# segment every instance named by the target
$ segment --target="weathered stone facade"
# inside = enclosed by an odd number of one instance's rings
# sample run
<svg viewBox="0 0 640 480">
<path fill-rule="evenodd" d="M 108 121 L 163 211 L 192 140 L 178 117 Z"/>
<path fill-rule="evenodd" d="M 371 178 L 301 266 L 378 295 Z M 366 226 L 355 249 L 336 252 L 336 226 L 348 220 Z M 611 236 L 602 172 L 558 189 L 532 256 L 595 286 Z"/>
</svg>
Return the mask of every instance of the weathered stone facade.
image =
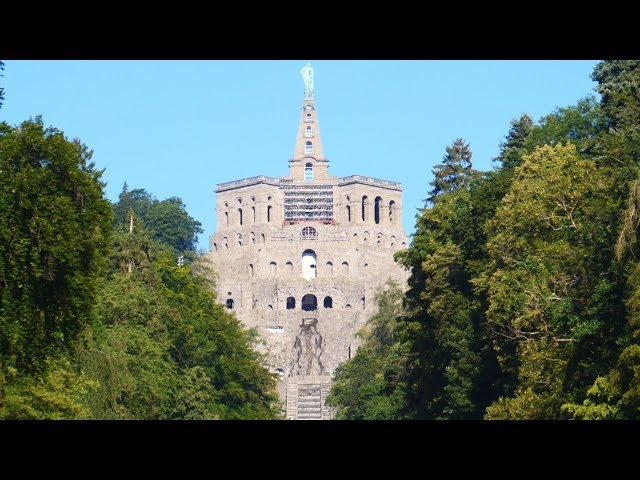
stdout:
<svg viewBox="0 0 640 480">
<path fill-rule="evenodd" d="M 314 99 L 305 97 L 293 160 L 289 160 L 289 176 L 278 178 L 259 176 L 217 185 L 217 232 L 210 237 L 210 257 L 218 274 L 218 298 L 249 327 L 256 327 L 264 341 L 259 348 L 267 355 L 269 369 L 280 374 L 279 391 L 289 419 L 329 419 L 332 413 L 324 404 L 335 368 L 354 354 L 359 344 L 355 334 L 375 311 L 374 293 L 389 277 L 404 285 L 409 274 L 393 261 L 394 252 L 406 248 L 408 240 L 402 228 L 402 189 L 399 183 L 360 176 L 339 178 L 329 175 L 328 162 L 323 153 Z"/>
</svg>

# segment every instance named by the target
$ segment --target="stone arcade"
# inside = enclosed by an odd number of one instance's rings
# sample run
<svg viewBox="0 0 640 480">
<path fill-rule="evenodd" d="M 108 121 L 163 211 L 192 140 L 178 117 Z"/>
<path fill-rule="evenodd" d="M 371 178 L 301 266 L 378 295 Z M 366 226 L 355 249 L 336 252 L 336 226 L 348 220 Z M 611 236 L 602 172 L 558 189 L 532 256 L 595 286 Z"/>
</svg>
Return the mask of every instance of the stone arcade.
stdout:
<svg viewBox="0 0 640 480">
<path fill-rule="evenodd" d="M 293 159 L 289 159 L 289 176 L 277 178 L 258 176 L 220 184 L 216 187 L 217 231 L 210 238 L 210 257 L 218 275 L 217 296 L 248 327 L 256 327 L 264 342 L 259 348 L 266 353 L 269 369 L 280 374 L 279 392 L 289 419 L 329 419 L 333 414 L 323 401 L 329 391 L 332 375 L 337 366 L 354 354 L 359 344 L 355 334 L 377 309 L 373 299 L 377 289 L 391 277 L 404 286 L 408 273 L 394 262 L 393 253 L 407 247 L 408 239 L 402 228 L 402 186 L 396 182 L 355 175 L 342 178 L 331 176 L 328 171 L 329 162 L 323 151 L 313 91 L 313 71 L 308 63 L 301 71 L 306 88 Z"/>
</svg>

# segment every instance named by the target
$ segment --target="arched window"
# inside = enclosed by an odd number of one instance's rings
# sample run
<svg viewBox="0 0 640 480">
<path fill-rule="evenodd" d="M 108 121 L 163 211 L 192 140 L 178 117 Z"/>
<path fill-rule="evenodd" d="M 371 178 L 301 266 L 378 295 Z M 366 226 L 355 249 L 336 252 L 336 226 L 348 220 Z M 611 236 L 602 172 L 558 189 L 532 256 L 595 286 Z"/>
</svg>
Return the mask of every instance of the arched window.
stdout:
<svg viewBox="0 0 640 480">
<path fill-rule="evenodd" d="M 288 297 L 286 301 L 286 309 L 295 309 L 295 298 L 293 297 Z"/>
<path fill-rule="evenodd" d="M 267 209 L 267 222 L 270 222 L 271 220 L 271 216 L 272 206 L 268 206 Z"/>
<path fill-rule="evenodd" d="M 226 305 L 227 309 L 233 309 L 234 305 L 234 300 L 230 298 L 226 300 Z"/>
<path fill-rule="evenodd" d="M 364 295 L 361 299 L 361 304 L 363 309 L 365 309 L 365 299 Z"/>
<path fill-rule="evenodd" d="M 326 265 L 327 276 L 333 276 L 333 266 L 332 262 L 327 262 Z"/>
<path fill-rule="evenodd" d="M 301 304 L 303 312 L 304 311 L 313 311 L 317 309 L 317 299 L 315 295 L 310 294 L 306 294 L 302 299 Z"/>
<path fill-rule="evenodd" d="M 313 166 L 310 162 L 305 165 L 304 178 L 307 182 L 313 180 Z M 311 142 L 307 142 L 308 145 Z M 305 152 L 308 153 L 312 153 L 310 152 Z"/>
<path fill-rule="evenodd" d="M 240 208 L 238 209 L 239 219 L 239 225 L 242 226 L 243 222 L 242 209 Z"/>
<path fill-rule="evenodd" d="M 395 200 L 394 202 L 393 200 L 389 202 L 389 221 L 390 223 L 394 223 L 395 205 Z"/>
<path fill-rule="evenodd" d="M 391 241 L 390 246 L 394 246 L 396 239 L 396 237 L 395 236 L 391 236 L 390 239 Z"/>
<path fill-rule="evenodd" d="M 312 127 L 309 125 L 310 126 L 306 126 L 305 131 L 305 137 L 312 137 L 313 135 Z"/>
<path fill-rule="evenodd" d="M 350 309 L 352 308 L 350 304 L 346 304 L 345 307 L 346 309 Z"/>
<path fill-rule="evenodd" d="M 303 252 L 302 259 L 302 272 L 303 276 L 306 280 L 310 280 L 316 277 L 316 253 L 312 250 L 308 249 Z"/>
<path fill-rule="evenodd" d="M 349 273 L 349 264 L 345 261 L 346 262 L 342 262 L 342 274 L 344 275 L 348 275 Z"/>
<path fill-rule="evenodd" d="M 305 239 L 313 238 L 313 239 L 317 238 L 317 231 L 315 228 L 311 227 L 307 226 L 309 227 L 304 227 L 301 232 L 301 238 L 307 238 Z"/>
<path fill-rule="evenodd" d="M 277 266 L 276 262 L 270 262 L 270 276 L 271 278 L 275 278 L 277 274 Z"/>
<path fill-rule="evenodd" d="M 263 234 L 261 234 L 261 243 L 263 243 L 264 245 L 265 241 L 265 235 Z"/>
<path fill-rule="evenodd" d="M 326 296 L 323 301 L 323 304 L 324 308 L 332 308 L 332 299 L 330 296 Z"/>
<path fill-rule="evenodd" d="M 254 224 L 256 221 L 256 212 L 255 207 L 251 207 L 252 209 L 252 218 Z"/>
<path fill-rule="evenodd" d="M 307 113 L 305 117 L 305 122 L 309 123 L 312 122 L 312 115 L 309 113 Z"/>
<path fill-rule="evenodd" d="M 349 205 L 346 206 L 347 216 L 347 221 L 350 222 L 351 222 L 351 209 Z"/>
<path fill-rule="evenodd" d="M 249 264 L 249 271 L 250 277 L 253 277 L 254 275 L 254 268 L 253 264 Z"/>
<path fill-rule="evenodd" d="M 363 242 L 366 243 L 368 239 L 369 235 L 369 231 L 365 231 L 363 234 Z"/>
<path fill-rule="evenodd" d="M 216 253 L 218 249 L 217 247 L 217 243 L 213 242 L 215 243 L 213 243 L 214 250 Z"/>
<path fill-rule="evenodd" d="M 240 234 L 238 234 L 238 245 L 241 246 L 242 246 L 242 235 Z"/>
<path fill-rule="evenodd" d="M 366 206 L 368 198 L 366 195 L 362 197 L 361 207 L 362 205 L 361 215 L 363 223 L 364 222 L 367 220 L 366 215 Z"/>
<path fill-rule="evenodd" d="M 287 276 L 292 276 L 293 274 L 293 267 L 292 262 L 286 262 L 285 267 L 285 271 Z"/>
<path fill-rule="evenodd" d="M 254 244 L 256 243 L 255 238 L 255 233 L 253 232 L 250 233 L 251 237 L 251 241 L 253 245 Z"/>
<path fill-rule="evenodd" d="M 242 198 L 237 198 L 237 201 L 239 205 L 242 205 L 243 201 L 242 202 Z"/>
<path fill-rule="evenodd" d="M 226 250 L 227 248 L 228 250 L 228 241 L 227 237 L 224 237 L 223 242 Z"/>
<path fill-rule="evenodd" d="M 311 141 L 306 141 L 305 144 L 305 154 L 312 154 L 313 152 L 313 145 Z"/>
<path fill-rule="evenodd" d="M 375 198 L 374 203 L 374 220 L 376 224 L 380 224 L 380 206 L 382 202 L 382 198 L 378 196 L 378 197 Z"/>
<path fill-rule="evenodd" d="M 225 219 L 225 226 L 228 227 L 229 225 L 228 211 L 224 213 Z"/>
</svg>

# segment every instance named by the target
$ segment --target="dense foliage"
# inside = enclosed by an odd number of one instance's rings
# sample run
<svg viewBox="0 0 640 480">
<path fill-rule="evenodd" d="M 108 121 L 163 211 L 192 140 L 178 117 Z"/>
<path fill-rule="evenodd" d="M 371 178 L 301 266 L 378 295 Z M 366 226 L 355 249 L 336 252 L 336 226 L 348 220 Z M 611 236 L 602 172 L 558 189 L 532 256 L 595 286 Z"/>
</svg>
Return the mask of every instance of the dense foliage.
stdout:
<svg viewBox="0 0 640 480">
<path fill-rule="evenodd" d="M 637 240 L 640 212 L 640 61 L 608 61 L 599 63 L 593 74 L 602 101 L 589 97 L 572 106 L 555 110 L 536 124 L 526 115 L 514 120 L 496 159 L 497 170 L 475 174 L 471 164 L 471 153 L 460 139 L 448 148 L 443 163 L 434 168 L 428 207 L 419 212 L 411 248 L 397 254 L 397 260 L 412 271 L 405 295 L 389 290 L 379 297 L 381 312 L 369 321 L 361 350 L 336 370 L 336 382 L 329 397 L 341 418 L 514 419 L 639 419 L 640 415 L 640 251 Z M 382 308 L 392 295 L 397 308 Z"/>
<path fill-rule="evenodd" d="M 0 123 L 0 265 L 0 419 L 269 419 L 279 416 L 274 375 L 265 370 L 253 346 L 254 333 L 244 330 L 236 317 L 217 304 L 206 263 L 198 257 L 178 267 L 176 253 L 192 250 L 200 225 L 187 214 L 178 198 L 157 202 L 143 190 L 137 190 L 147 219 L 155 229 L 149 232 L 136 214 L 137 203 L 120 201 L 112 206 L 104 197 L 100 173 L 90 161 L 91 152 L 77 140 L 69 141 L 55 128 L 45 128 L 40 117 L 15 127 Z M 112 209 L 127 208 L 122 221 L 113 221 Z"/>
<path fill-rule="evenodd" d="M 173 197 L 160 201 L 156 199 L 144 189 L 137 189 L 129 190 L 126 182 L 117 202 L 113 205 L 114 223 L 114 228 L 128 226 L 130 208 L 143 221 L 152 239 L 171 247 L 176 254 L 188 253 L 192 257 L 198 241 L 197 235 L 202 232 L 201 223 L 189 215 L 181 198 Z"/>
</svg>

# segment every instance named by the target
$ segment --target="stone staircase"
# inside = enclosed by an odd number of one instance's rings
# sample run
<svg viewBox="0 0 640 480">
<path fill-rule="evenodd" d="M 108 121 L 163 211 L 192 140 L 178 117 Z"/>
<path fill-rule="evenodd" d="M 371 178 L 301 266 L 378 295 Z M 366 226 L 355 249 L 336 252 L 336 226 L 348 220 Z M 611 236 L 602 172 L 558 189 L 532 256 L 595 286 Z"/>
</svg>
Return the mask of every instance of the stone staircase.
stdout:
<svg viewBox="0 0 640 480">
<path fill-rule="evenodd" d="M 322 420 L 323 401 L 322 394 L 322 384 L 298 384 L 297 401 L 297 414 L 296 418 L 299 420 Z"/>
</svg>

